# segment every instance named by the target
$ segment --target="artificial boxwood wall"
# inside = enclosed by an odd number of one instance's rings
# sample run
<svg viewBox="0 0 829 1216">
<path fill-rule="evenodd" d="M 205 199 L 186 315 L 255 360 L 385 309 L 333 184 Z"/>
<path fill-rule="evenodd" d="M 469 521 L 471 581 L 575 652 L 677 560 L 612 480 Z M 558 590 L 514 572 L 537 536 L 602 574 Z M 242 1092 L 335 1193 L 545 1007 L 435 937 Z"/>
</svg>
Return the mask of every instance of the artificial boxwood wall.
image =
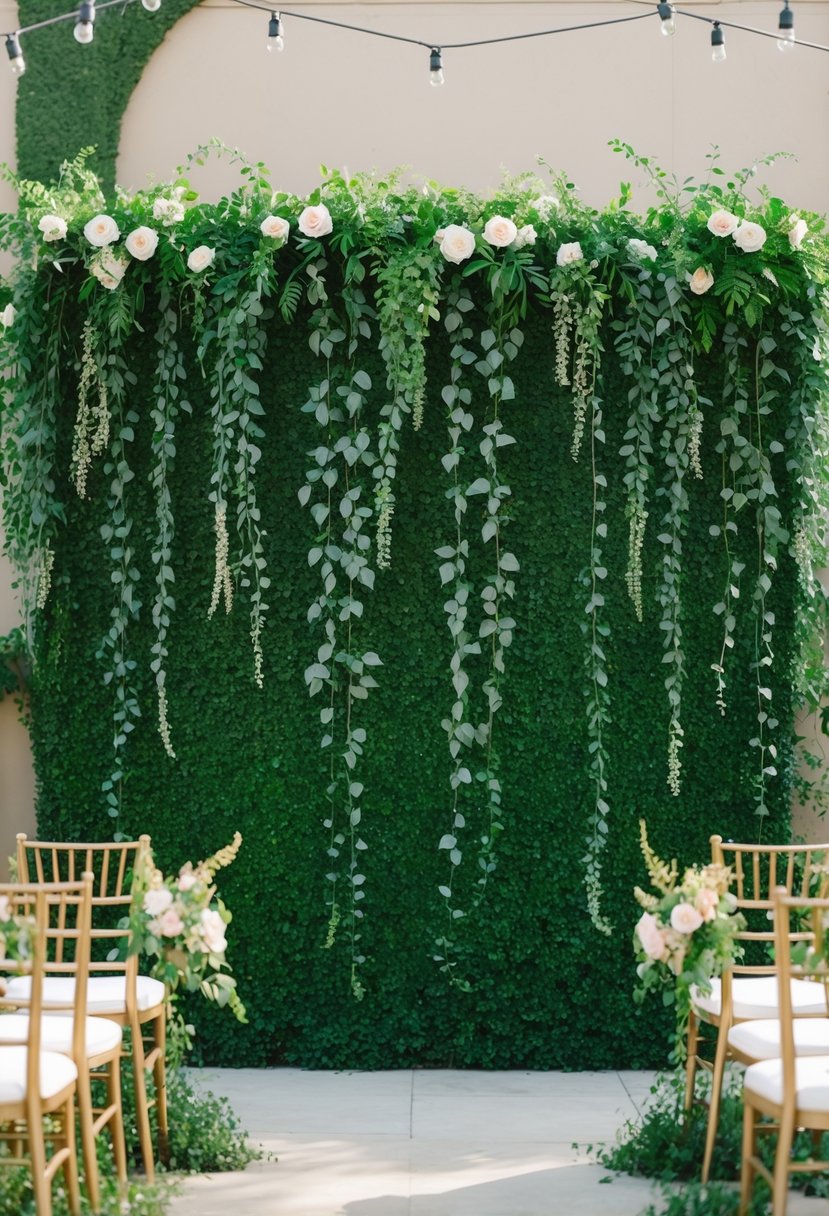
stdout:
<svg viewBox="0 0 829 1216">
<path fill-rule="evenodd" d="M 269 204 L 295 222 L 300 203 L 263 194 L 262 181 L 228 205 L 192 210 L 148 263 L 133 262 L 114 288 L 79 232 L 95 205 L 74 197 L 69 236 L 17 284 L 11 395 L 4 418 L 12 543 L 44 563 L 27 523 L 27 500 L 48 518 L 51 589 L 33 618 L 36 658 L 32 704 L 41 836 L 82 839 L 150 832 L 162 868 L 207 855 L 241 829 L 246 843 L 221 885 L 232 912 L 231 958 L 251 1021 L 246 1029 L 198 1009 L 200 1052 L 213 1063 L 324 1066 L 618 1067 L 661 1063 L 665 1049 L 631 1004 L 633 885 L 643 879 L 637 819 L 646 817 L 655 848 L 690 862 L 706 858 L 710 832 L 743 839 L 785 837 L 792 780 L 791 733 L 815 471 L 814 419 L 823 386 L 812 353 L 819 336 L 782 205 L 763 218 L 780 226 L 764 255 L 792 290 L 771 299 L 754 262 L 689 221 L 689 254 L 628 246 L 641 221 L 617 212 L 602 227 L 564 205 L 553 227 L 527 199 L 498 199 L 500 211 L 529 209 L 539 229 L 535 248 L 488 250 L 476 211 L 477 251 L 468 275 L 444 261 L 430 233 L 477 202 L 405 197 L 412 237 L 390 217 L 389 195 L 355 206 L 351 186 L 336 179 L 328 191 L 335 235 L 269 243 L 257 227 Z M 366 741 L 356 763 L 361 795 L 358 945 L 349 938 L 353 867 L 327 856 L 331 748 L 321 748 L 320 697 L 307 696 L 323 633 L 307 609 L 320 597 L 320 524 L 301 491 L 326 428 L 314 404 L 322 377 L 331 378 L 333 402 L 360 387 L 359 417 L 335 432 L 379 438 L 392 399 L 401 402 L 390 569 L 379 568 L 355 629 L 377 685 L 351 707 Z M 446 602 L 460 576 L 442 572 L 455 531 L 447 426 L 451 382 L 468 390 L 469 437 L 461 444 L 470 604 L 493 575 L 492 535 L 483 543 L 480 525 L 500 509 L 499 554 L 515 593 L 501 592 L 499 619 L 512 616 L 491 752 L 476 751 L 457 835 L 465 853 L 447 899 L 453 772 L 444 723 L 455 700 Z M 216 373 L 225 349 L 224 376 L 244 368 L 243 399 L 257 403 L 255 480 L 268 609 L 262 640 L 263 688 L 252 677 L 249 567 L 237 567 L 235 609 L 207 616 L 214 582 L 216 421 L 229 413 Z M 163 656 L 173 759 L 164 752 L 156 725 L 157 623 L 150 618 L 158 564 L 159 375 L 177 341 L 191 413 L 180 412 L 165 474 L 176 525 L 163 565 L 175 573 Z M 630 420 L 646 399 L 628 344 L 639 320 L 653 402 L 640 623 L 624 580 L 630 568 Z M 75 493 L 79 372 L 95 364 L 110 393 L 110 448 L 88 466 L 85 500 Z M 563 298 L 577 310 L 596 367 L 577 461 L 574 457 L 574 387 L 560 384 Z M 103 642 L 118 611 L 121 547 L 108 529 L 127 520 L 136 614 L 117 643 L 130 668 L 103 682 L 119 660 Z M 499 448 L 498 480 L 511 490 L 499 509 L 471 486 L 490 470 L 479 448 L 494 404 L 513 442 Z M 731 295 L 697 300 L 667 266 L 686 255 L 712 264 Z M 666 784 L 666 745 L 672 713 L 665 686 L 681 667 L 681 792 Z M 324 269 L 332 315 L 357 328 L 352 360 L 321 342 L 318 278 Z M 484 765 L 502 791 L 495 850 L 475 844 L 492 829 L 476 767 Z M 417 265 L 414 297 L 442 315 L 430 323 L 388 281 L 389 265 Z M 253 465 L 228 478 L 231 562 L 247 550 L 232 525 Z M 470 721 L 478 722 L 490 657 L 468 654 Z M 592 920 L 586 909 L 584 859 L 589 836 L 603 891 Z M 44 475 L 44 435 L 32 421 L 32 400 L 54 415 L 56 442 Z M 112 785 L 113 734 L 119 735 L 119 688 L 141 709 L 116 745 L 118 780 Z M 212 233 L 216 266 L 189 271 L 184 257 Z M 352 475 L 374 526 L 373 473 L 357 461 Z M 493 348 L 509 360 L 510 390 L 486 368 L 482 361 Z M 155 214 L 152 197 L 117 215 L 122 228 Z M 419 381 L 416 353 L 424 337 L 426 392 L 408 392 L 403 371 Z M 381 321 L 361 333 L 353 311 L 377 300 Z M 556 266 L 555 249 L 579 238 L 586 258 Z M 725 653 L 727 712 L 720 714 L 713 668 Z M 693 400 L 676 386 L 685 359 L 693 362 Z M 450 372 L 464 343 L 476 353 L 458 381 Z M 343 710 L 343 672 L 321 680 Z M 665 211 L 646 235 L 676 231 L 677 217 Z M 477 852 L 494 867 L 479 901 Z M 339 870 L 339 911 L 331 918 L 331 864 Z M 267 283 L 261 307 L 249 309 L 251 282 Z M 444 943 L 449 907 L 465 910 Z M 423 427 L 413 430 L 409 407 L 422 405 Z M 600 617 L 603 633 L 591 647 L 589 624 Z M 600 731 L 589 704 L 600 686 Z M 465 312 L 444 328 L 466 290 Z M 263 342 L 263 368 L 248 360 Z M 756 271 L 756 291 L 739 288 Z"/>
</svg>

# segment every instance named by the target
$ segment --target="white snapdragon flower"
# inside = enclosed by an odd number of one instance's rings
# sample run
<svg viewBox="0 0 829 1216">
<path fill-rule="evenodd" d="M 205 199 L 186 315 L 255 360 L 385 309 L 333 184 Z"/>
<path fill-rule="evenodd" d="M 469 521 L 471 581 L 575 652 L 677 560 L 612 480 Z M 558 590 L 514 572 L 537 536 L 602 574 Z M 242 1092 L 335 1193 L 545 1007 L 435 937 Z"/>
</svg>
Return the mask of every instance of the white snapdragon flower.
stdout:
<svg viewBox="0 0 829 1216">
<path fill-rule="evenodd" d="M 519 249 L 525 246 L 531 246 L 535 245 L 537 238 L 537 232 L 533 225 L 529 224 L 519 227 L 514 243 L 514 248 Z"/>
<path fill-rule="evenodd" d="M 533 201 L 531 205 L 538 215 L 541 220 L 548 221 L 553 211 L 558 210 L 560 203 L 558 196 L 554 195 L 543 195 Z"/>
<path fill-rule="evenodd" d="M 631 256 L 638 260 L 655 260 L 657 257 L 657 251 L 655 247 L 643 240 L 636 238 L 631 238 L 627 244 L 628 250 Z"/>
<path fill-rule="evenodd" d="M 808 226 L 805 220 L 796 215 L 789 216 L 789 221 L 790 227 L 788 233 L 788 238 L 791 248 L 796 250 L 800 249 L 803 241 L 808 231 Z"/>
<path fill-rule="evenodd" d="M 167 227 L 171 227 L 183 220 L 185 213 L 185 208 L 177 196 L 172 198 L 157 198 L 153 205 L 153 217 Z"/>
<path fill-rule="evenodd" d="M 119 286 L 129 264 L 123 257 L 116 253 L 107 246 L 103 248 L 100 254 L 90 265 L 90 273 L 105 287 L 109 290 L 113 290 Z"/>
</svg>

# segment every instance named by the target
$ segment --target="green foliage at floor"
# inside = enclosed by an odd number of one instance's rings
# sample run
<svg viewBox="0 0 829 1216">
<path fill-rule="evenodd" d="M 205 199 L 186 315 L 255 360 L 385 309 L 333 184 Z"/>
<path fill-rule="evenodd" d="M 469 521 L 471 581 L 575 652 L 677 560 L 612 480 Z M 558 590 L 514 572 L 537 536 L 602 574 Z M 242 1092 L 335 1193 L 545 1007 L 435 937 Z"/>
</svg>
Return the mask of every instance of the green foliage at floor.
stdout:
<svg viewBox="0 0 829 1216">
<path fill-rule="evenodd" d="M 124 1193 L 115 1178 L 104 1174 L 101 1178 L 101 1206 L 96 1216 L 164 1216 L 175 1191 L 168 1180 L 162 1179 L 154 1184 L 148 1184 L 144 1179 L 131 1178 Z M 26 1167 L 2 1166 L 0 1170 L 0 1216 L 37 1216 L 31 1182 L 31 1174 Z M 53 1187 L 53 1216 L 71 1216 L 62 1182 L 56 1181 Z M 81 1216 L 93 1216 L 82 1188 L 81 1195 Z"/>
</svg>

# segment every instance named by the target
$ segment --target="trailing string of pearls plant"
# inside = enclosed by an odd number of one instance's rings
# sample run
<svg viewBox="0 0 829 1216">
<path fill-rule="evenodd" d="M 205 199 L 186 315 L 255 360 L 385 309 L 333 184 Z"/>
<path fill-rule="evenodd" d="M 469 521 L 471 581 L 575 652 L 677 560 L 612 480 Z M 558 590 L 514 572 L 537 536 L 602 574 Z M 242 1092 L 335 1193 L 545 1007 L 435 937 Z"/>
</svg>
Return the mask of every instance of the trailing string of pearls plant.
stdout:
<svg viewBox="0 0 829 1216">
<path fill-rule="evenodd" d="M 446 50 L 456 51 L 530 40 L 630 23 L 657 16 L 662 34 L 670 37 L 676 33 L 678 16 L 699 21 L 710 27 L 711 54 L 713 62 L 720 63 L 726 60 L 725 29 L 733 29 L 756 36 L 775 39 L 780 52 L 790 52 L 797 45 L 829 53 L 829 47 L 796 38 L 793 12 L 787 0 L 779 14 L 777 32 L 768 31 L 678 8 L 668 0 L 638 0 L 648 11 L 624 17 L 606 19 L 557 28 L 509 34 L 451 43 L 431 41 L 370 28 L 299 11 L 275 10 L 269 5 L 250 0 L 231 0 L 238 6 L 257 10 L 268 14 L 266 50 L 280 52 L 286 47 L 283 17 L 299 20 L 421 48 L 428 51 L 429 81 L 432 86 L 442 86 L 445 82 L 443 55 Z M 121 12 L 137 0 L 82 0 L 79 7 L 25 26 L 4 35 L 6 49 L 12 72 L 19 77 L 27 70 L 21 38 L 43 28 L 74 20 L 74 38 L 80 45 L 89 45 L 94 41 L 96 17 L 111 8 Z M 151 14 L 161 9 L 162 0 L 140 0 L 141 6 Z"/>
<path fill-rule="evenodd" d="M 67 507 L 62 485 L 83 499 L 101 485 L 111 620 L 99 648 L 103 680 L 112 692 L 113 762 L 101 789 L 117 832 L 130 734 L 141 712 L 136 671 L 146 663 L 154 675 L 160 743 L 174 762 L 176 693 L 166 676 L 175 598 L 176 511 L 169 482 L 177 454 L 177 427 L 197 378 L 207 386 L 213 452 L 202 483 L 216 543 L 211 597 L 187 610 L 248 613 L 252 682 L 267 681 L 273 520 L 260 488 L 261 441 L 271 427 L 260 393 L 275 312 L 291 326 L 302 326 L 319 370 L 296 405 L 317 431 L 297 497 L 307 513 L 307 562 L 320 581 L 306 614 L 311 638 L 304 683 L 319 703 L 320 746 L 328 758 L 324 819 L 329 945 L 342 930 L 349 941 L 352 992 L 362 996 L 362 920 L 371 888 L 361 760 L 371 748 L 363 707 L 381 679 L 395 679 L 372 640 L 370 603 L 395 559 L 396 487 L 403 429 L 444 418 L 447 444 L 436 469 L 446 500 L 443 540 L 434 554 L 434 592 L 445 597 L 447 684 L 445 822 L 435 845 L 447 860 L 437 893 L 445 925 L 435 934 L 434 957 L 455 984 L 466 984 L 459 965 L 461 924 L 485 896 L 498 867 L 498 841 L 518 796 L 499 757 L 499 720 L 509 697 L 509 651 L 522 633 L 521 523 L 510 478 L 521 462 L 523 403 L 516 391 L 528 309 L 548 316 L 550 375 L 572 409 L 570 456 L 585 472 L 591 535 L 574 588 L 574 630 L 584 633 L 584 781 L 591 807 L 584 826 L 586 904 L 598 931 L 612 929 L 602 906 L 602 854 L 611 830 L 613 766 L 606 735 L 615 695 L 606 596 L 629 597 L 630 627 L 661 638 L 667 794 L 679 795 L 688 730 L 682 704 L 689 667 L 684 635 L 685 543 L 698 479 L 714 479 L 721 509 L 706 525 L 725 588 L 710 610 L 722 621 L 722 644 L 709 657 L 712 707 L 726 715 L 730 683 L 748 678 L 729 661 L 737 635 L 752 638 L 751 680 L 756 690 L 755 799 L 761 823 L 776 768 L 775 680 L 774 617 L 768 603 L 781 553 L 796 560 L 802 584 L 800 697 L 814 701 L 822 689 L 819 637 L 824 605 L 813 570 L 825 557 L 827 402 L 825 280 L 827 250 L 819 218 L 791 212 L 779 199 L 746 193 L 755 168 L 727 177 L 712 154 L 708 181 L 682 187 L 624 143 L 613 146 L 652 178 L 660 201 L 643 219 L 628 209 L 629 189 L 601 214 L 583 206 L 565 178 L 520 177 L 486 199 L 468 193 L 330 173 L 308 199 L 273 191 L 263 166 L 242 162 L 243 188 L 217 205 L 200 205 L 185 179 L 106 201 L 82 154 L 52 187 L 14 179 L 22 212 L 1 218 L 0 239 L 18 254 L 16 277 L 0 298 L 0 365 L 6 391 L 0 436 L 5 457 L 4 522 L 30 636 L 48 609 L 51 576 Z M 134 529 L 138 396 L 127 341 L 140 329 L 155 334 L 150 488 L 156 512 L 149 548 Z M 805 453 L 794 516 L 784 523 L 776 482 L 789 457 L 779 440 L 768 441 L 766 418 L 785 409 L 794 451 Z M 608 568 L 609 496 L 616 486 L 624 494 L 628 535 L 626 570 Z M 69 468 L 58 465 L 58 410 L 67 394 L 77 402 Z M 441 383 L 426 382 L 426 345 L 439 326 L 450 343 Z M 137 654 L 130 634 L 148 596 L 155 639 L 147 657 Z M 702 393 L 700 371 L 714 348 L 724 356 L 724 380 Z M 609 447 L 604 418 L 609 409 L 626 416 L 621 449 Z M 704 466 L 701 438 L 713 424 L 718 462 Z M 608 400 L 607 364 L 624 387 Z M 385 383 L 365 365 L 378 351 Z"/>
</svg>

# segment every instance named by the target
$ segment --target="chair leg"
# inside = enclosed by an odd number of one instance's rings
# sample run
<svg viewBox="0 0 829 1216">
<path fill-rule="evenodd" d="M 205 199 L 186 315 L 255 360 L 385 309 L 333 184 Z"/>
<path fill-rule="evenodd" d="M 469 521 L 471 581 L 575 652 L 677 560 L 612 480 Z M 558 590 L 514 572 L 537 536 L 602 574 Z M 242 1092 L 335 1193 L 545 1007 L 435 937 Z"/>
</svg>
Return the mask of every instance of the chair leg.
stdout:
<svg viewBox="0 0 829 1216">
<path fill-rule="evenodd" d="M 690 1111 L 694 1103 L 695 1080 L 697 1068 L 697 1056 L 699 1040 L 699 1031 L 697 1019 L 692 1008 L 689 1016 L 686 1045 L 687 1052 L 686 1061 L 686 1079 L 684 1109 L 686 1113 Z"/>
<path fill-rule="evenodd" d="M 52 1216 L 52 1206 L 51 1183 L 46 1177 L 47 1164 L 43 1128 L 43 1117 L 28 1120 L 28 1147 L 31 1164 L 32 1182 L 37 1216 Z M 69 1103 L 67 1103 L 66 1118 L 67 1129 L 69 1124 Z"/>
<path fill-rule="evenodd" d="M 166 1164 L 169 1159 L 169 1147 L 166 1078 L 166 1024 L 167 1012 L 166 1005 L 155 1022 L 154 1033 L 154 1042 L 158 1052 L 154 1067 L 154 1078 L 156 1093 L 156 1104 L 158 1131 L 158 1146 L 160 1159 Z"/>
<path fill-rule="evenodd" d="M 63 1169 L 69 1209 L 72 1216 L 80 1216 L 81 1209 L 76 1140 L 75 1133 L 75 1119 L 74 1102 L 70 1096 L 65 1108 L 65 1139 L 69 1153 Z"/>
<path fill-rule="evenodd" d="M 781 1117 L 774 1166 L 772 1197 L 772 1210 L 773 1216 L 786 1216 L 789 1178 L 789 1168 L 791 1149 L 794 1132 L 794 1112 L 784 1110 Z"/>
<path fill-rule="evenodd" d="M 120 1055 L 109 1063 L 107 1075 L 107 1096 L 109 1104 L 116 1109 L 108 1124 L 117 1178 L 121 1183 L 125 1183 L 127 1179 L 126 1153 L 120 1068 L 121 1060 Z"/>
<path fill-rule="evenodd" d="M 79 1068 L 77 1084 L 77 1101 L 86 1191 L 92 1212 L 97 1213 L 100 1208 L 100 1185 L 95 1138 L 93 1127 L 94 1117 L 89 1069 L 82 1063 Z"/>
<path fill-rule="evenodd" d="M 758 1135 L 756 1114 L 747 1097 L 745 1097 L 743 1123 L 741 1181 L 739 1216 L 748 1216 L 753 1188 L 755 1170 L 752 1159 L 756 1156 Z"/>
<path fill-rule="evenodd" d="M 708 1183 L 718 1127 L 721 1097 L 727 1051 L 728 1026 L 725 1019 L 721 1019 L 717 1031 L 717 1040 L 712 1077 L 708 1121 L 701 1179 L 703 1183 Z"/>
<path fill-rule="evenodd" d="M 132 1037 L 132 1062 L 137 1126 L 146 1179 L 151 1182 L 155 1176 L 154 1155 L 150 1124 L 146 1084 L 146 1073 L 144 1065 L 144 1050 L 140 1027 L 136 1024 L 133 1028 Z"/>
</svg>

